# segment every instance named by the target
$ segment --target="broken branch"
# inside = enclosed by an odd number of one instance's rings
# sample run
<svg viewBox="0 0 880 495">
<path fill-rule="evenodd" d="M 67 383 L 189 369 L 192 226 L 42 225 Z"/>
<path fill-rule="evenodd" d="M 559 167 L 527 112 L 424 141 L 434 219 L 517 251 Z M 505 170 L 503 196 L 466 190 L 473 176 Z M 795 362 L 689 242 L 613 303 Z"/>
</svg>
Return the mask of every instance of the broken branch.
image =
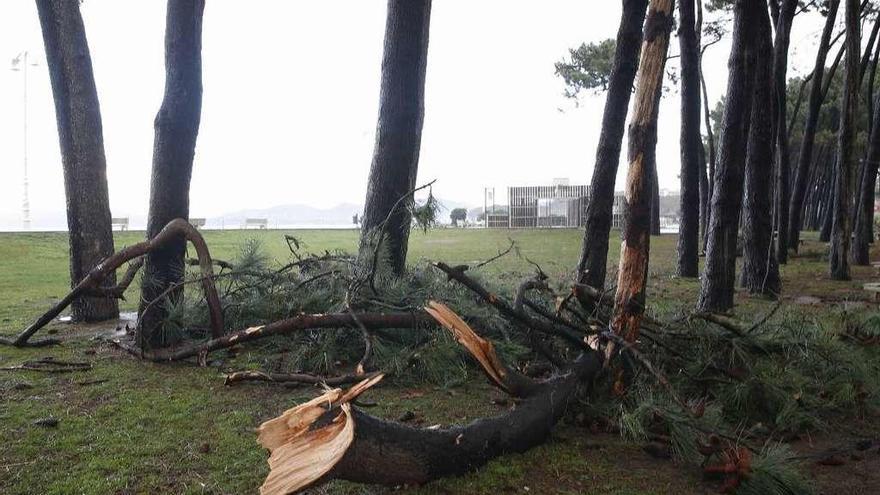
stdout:
<svg viewBox="0 0 880 495">
<path fill-rule="evenodd" d="M 203 277 L 202 283 L 209 310 L 213 337 L 219 337 L 223 332 L 223 317 L 219 299 L 213 283 L 212 261 L 206 244 L 200 233 L 185 220 L 180 218 L 170 221 L 154 238 L 127 247 L 114 253 L 96 266 L 63 298 L 22 332 L 13 340 L 0 338 L 0 343 L 8 343 L 19 347 L 26 346 L 30 337 L 54 319 L 76 299 L 99 287 L 108 274 L 114 272 L 123 264 L 140 257 L 164 245 L 173 239 L 182 236 L 192 243 L 197 252 Z M 132 272 L 131 279 L 135 278 Z"/>
</svg>

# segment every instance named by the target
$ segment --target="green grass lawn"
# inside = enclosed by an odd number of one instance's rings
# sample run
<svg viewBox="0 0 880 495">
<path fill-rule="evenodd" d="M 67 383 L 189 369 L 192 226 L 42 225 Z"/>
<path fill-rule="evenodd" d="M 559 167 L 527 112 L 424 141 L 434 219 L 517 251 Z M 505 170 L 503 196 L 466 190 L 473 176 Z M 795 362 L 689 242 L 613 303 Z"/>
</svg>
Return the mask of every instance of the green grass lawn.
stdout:
<svg viewBox="0 0 880 495">
<path fill-rule="evenodd" d="M 92 362 L 93 370 L 59 375 L 17 371 L 0 371 L 0 494 L 255 493 L 267 472 L 266 453 L 256 443 L 254 429 L 262 422 L 317 392 L 311 388 L 292 389 L 261 385 L 223 386 L 223 371 L 248 360 L 247 351 L 225 361 L 220 367 L 198 368 L 188 364 L 155 364 L 141 362 L 91 338 L 99 327 L 52 326 L 50 330 L 67 339 L 63 346 L 43 349 L 0 348 L 0 366 L 9 366 L 33 358 L 51 356 Z M 474 474 L 401 491 L 413 494 L 584 493 L 606 494 L 711 493 L 695 473 L 653 458 L 612 434 L 593 434 L 584 427 L 563 423 L 547 444 L 524 454 L 502 457 Z M 507 247 L 508 237 L 516 241 L 520 256 L 508 255 L 489 267 L 497 287 L 511 287 L 532 268 L 526 258 L 540 264 L 552 276 L 564 279 L 577 261 L 581 236 L 579 230 L 472 230 L 441 229 L 411 234 L 410 262 L 427 259 L 459 264 L 488 258 Z M 68 289 L 66 234 L 0 234 L 0 333 L 16 333 Z M 382 386 L 368 395 L 379 404 L 374 413 L 394 418 L 413 410 L 424 424 L 459 422 L 505 410 L 489 401 L 493 392 L 480 382 L 448 389 L 431 387 L 407 390 Z M 841 283 L 828 280 L 823 245 L 809 240 L 802 251 L 783 271 L 787 301 L 802 295 L 825 297 L 831 304 L 817 308 L 790 304 L 781 311 L 813 311 L 836 315 L 840 301 L 865 300 L 860 284 L 877 276 L 872 268 L 855 268 L 853 282 Z M 312 252 L 334 249 L 354 250 L 357 239 L 356 231 L 305 230 L 297 231 L 206 231 L 205 236 L 215 258 L 231 259 L 245 239 L 258 238 L 272 256 L 282 263 L 290 255 L 283 234 L 295 235 Z M 699 281 L 674 278 L 676 237 L 669 235 L 652 238 L 649 296 L 650 311 L 663 314 L 680 313 L 694 307 Z M 738 293 L 738 316 L 747 321 L 758 318 L 773 302 Z M 386 493 L 386 489 L 333 483 L 313 493 L 340 494 Z M 141 240 L 143 232 L 117 233 L 116 248 Z M 36 426 L 33 421 L 50 416 L 61 420 L 56 428 Z M 617 264 L 617 241 L 612 241 L 610 266 Z M 138 293 L 130 291 L 127 306 L 132 308 Z"/>
<path fill-rule="evenodd" d="M 0 327 L 5 331 L 19 327 L 66 293 L 69 288 L 67 233 L 0 233 Z M 516 241 L 523 255 L 540 264 L 551 275 L 566 273 L 576 264 L 580 246 L 580 232 L 572 229 L 507 231 L 499 230 L 436 229 L 425 232 L 413 231 L 408 257 L 413 263 L 423 258 L 457 263 L 467 263 L 488 258 L 509 246 L 508 238 Z M 304 250 L 320 253 L 328 249 L 355 250 L 359 233 L 354 230 L 312 230 L 282 231 L 278 230 L 214 231 L 208 230 L 204 235 L 214 257 L 220 259 L 232 259 L 242 244 L 249 239 L 256 239 L 262 244 L 268 254 L 280 262 L 288 259 L 290 254 L 284 235 L 293 235 L 302 241 Z M 489 271 L 495 273 L 530 270 L 528 262 L 523 257 L 507 256 L 488 266 Z M 115 244 L 117 249 L 142 241 L 144 232 L 116 232 Z M 128 308 L 133 309 L 137 294 L 130 290 Z"/>
</svg>

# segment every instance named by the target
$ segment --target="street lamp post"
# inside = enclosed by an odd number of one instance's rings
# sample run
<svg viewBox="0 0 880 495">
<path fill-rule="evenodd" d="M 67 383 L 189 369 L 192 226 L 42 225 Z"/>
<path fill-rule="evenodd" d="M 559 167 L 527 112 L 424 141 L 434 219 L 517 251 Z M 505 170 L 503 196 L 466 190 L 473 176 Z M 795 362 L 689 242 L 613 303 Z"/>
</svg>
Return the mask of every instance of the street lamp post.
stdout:
<svg viewBox="0 0 880 495">
<path fill-rule="evenodd" d="M 22 222 L 24 230 L 30 230 L 30 208 L 28 191 L 29 187 L 28 174 L 28 162 L 27 158 L 28 150 L 28 107 L 27 103 L 28 87 L 28 67 L 38 65 L 35 61 L 28 62 L 29 52 L 25 50 L 12 59 L 11 70 L 16 71 L 21 71 L 23 74 L 23 170 L 24 174 L 23 187 Z"/>
</svg>

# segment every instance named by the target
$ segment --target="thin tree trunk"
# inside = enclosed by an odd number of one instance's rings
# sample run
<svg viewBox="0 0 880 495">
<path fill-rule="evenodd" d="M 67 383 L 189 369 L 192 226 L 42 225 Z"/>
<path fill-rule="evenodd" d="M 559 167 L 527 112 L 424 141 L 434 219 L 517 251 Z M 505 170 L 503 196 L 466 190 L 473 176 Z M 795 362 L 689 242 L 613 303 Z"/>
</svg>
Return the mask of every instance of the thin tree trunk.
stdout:
<svg viewBox="0 0 880 495">
<path fill-rule="evenodd" d="M 823 203 L 822 222 L 818 239 L 822 242 L 829 242 L 831 238 L 831 233 L 834 207 L 836 200 L 835 188 L 837 172 L 837 154 L 835 154 L 835 159 L 829 163 L 832 168 L 829 172 L 823 196 Z"/>
<path fill-rule="evenodd" d="M 874 21 L 870 35 L 860 62 L 859 80 L 861 84 L 868 69 L 871 65 L 871 58 L 875 43 L 877 39 L 878 33 L 880 30 L 880 16 Z"/>
<path fill-rule="evenodd" d="M 706 156 L 705 149 L 701 142 L 700 149 L 699 191 L 700 206 L 699 245 L 700 254 L 704 252 L 708 229 L 709 195 L 709 186 L 706 167 Z"/>
<path fill-rule="evenodd" d="M 878 58 L 880 58 L 880 43 L 875 43 L 874 54 L 868 70 L 868 81 L 865 93 L 865 102 L 867 110 L 868 130 L 868 134 L 870 135 L 873 129 L 874 107 L 874 90 Z M 880 18 L 878 18 L 878 25 L 880 25 Z"/>
<path fill-rule="evenodd" d="M 864 164 L 860 190 L 857 197 L 853 244 L 852 249 L 853 265 L 866 265 L 870 264 L 869 253 L 869 248 L 872 238 L 872 231 L 875 193 L 874 194 L 880 157 L 880 111 L 875 111 L 868 147 L 868 151 Z"/>
<path fill-rule="evenodd" d="M 841 104 L 842 110 L 838 140 L 839 159 L 835 179 L 835 196 L 829 267 L 831 278 L 835 280 L 850 280 L 849 257 L 852 227 L 849 215 L 851 196 L 851 178 L 856 165 L 855 142 L 856 138 L 855 119 L 858 108 L 860 65 L 859 0 L 846 0 L 845 4 L 846 44 L 845 81 Z"/>
<path fill-rule="evenodd" d="M 645 289 L 648 272 L 652 194 L 651 189 L 652 170 L 656 170 L 657 123 L 662 85 L 672 23 L 674 0 L 651 0 L 645 26 L 645 31 L 635 95 L 634 112 L 629 122 L 628 167 L 625 193 L 627 202 L 626 219 L 621 248 L 617 287 L 611 325 L 613 331 L 628 342 L 636 342 L 645 306 Z M 617 369 L 614 385 L 619 389 L 623 384 L 621 370 Z"/>
<path fill-rule="evenodd" d="M 73 288 L 99 263 L 114 252 L 101 115 L 88 44 L 78 2 L 66 0 L 38 0 L 37 5 L 53 92 L 64 176 L 69 236 L 70 283 Z M 99 321 L 118 317 L 118 302 L 113 298 L 85 297 L 74 301 L 72 308 L 73 318 L 78 321 Z M 108 286 L 115 284 L 115 274 L 110 274 L 105 282 Z"/>
<path fill-rule="evenodd" d="M 787 119 L 787 77 L 788 55 L 793 18 L 798 4 L 797 0 L 782 0 L 776 28 L 776 37 L 774 46 L 773 67 L 773 79 L 772 83 L 775 90 L 776 110 L 776 169 L 777 173 L 776 182 L 776 194 L 777 228 L 782 234 L 777 237 L 776 256 L 779 263 L 783 264 L 787 263 L 788 253 L 788 237 L 784 233 L 788 232 L 788 206 L 790 202 L 790 159 L 788 142 Z"/>
<path fill-rule="evenodd" d="M 774 91 L 774 60 L 778 55 L 778 49 L 775 56 L 771 36 L 770 20 L 765 12 L 758 12 L 756 25 L 755 82 L 748 139 L 743 210 L 743 264 L 740 284 L 751 293 L 774 295 L 780 293 L 780 283 L 778 265 L 772 249 L 773 227 L 772 217 L 766 213 L 772 210 L 772 169 L 774 141 L 774 113 L 776 102 Z M 786 13 L 783 5 L 782 20 Z"/>
<path fill-rule="evenodd" d="M 384 249 L 379 259 L 380 268 L 384 264 L 392 274 L 398 275 L 404 272 L 412 217 L 410 211 L 399 199 L 407 196 L 414 189 L 417 176 L 421 138 L 424 116 L 424 97 L 432 0 L 388 0 L 381 82 L 379 114 L 361 229 L 361 251 L 370 253 L 381 235 Z"/>
<path fill-rule="evenodd" d="M 715 138 L 712 126 L 711 117 L 711 110 L 709 106 L 709 102 L 706 83 L 702 68 L 702 61 L 701 63 L 700 74 L 701 82 L 704 124 L 707 132 L 708 162 L 708 195 L 707 199 L 711 205 L 711 196 L 714 190 L 714 178 L 715 166 L 717 158 L 715 142 Z M 701 60 L 704 53 L 704 51 L 701 51 Z"/>
<path fill-rule="evenodd" d="M 167 6 L 165 40 L 165 55 L 166 75 L 164 97 L 154 123 L 155 132 L 147 238 L 155 237 L 173 218 L 189 218 L 189 198 L 190 182 L 201 113 L 202 87 L 201 55 L 204 0 L 169 0 Z M 162 328 L 169 306 L 181 296 L 181 291 L 175 291 L 167 301 L 149 305 L 171 286 L 180 282 L 184 274 L 185 239 L 181 238 L 148 254 L 145 262 L 140 311 L 139 342 L 148 347 L 162 347 L 170 343 L 171 338 Z"/>
<path fill-rule="evenodd" d="M 734 3 L 734 22 L 733 39 L 729 62 L 729 73 L 726 102 L 721 133 L 719 157 L 715 172 L 714 190 L 712 195 L 709 231 L 704 272 L 701 279 L 701 290 L 698 306 L 703 311 L 725 311 L 733 307 L 735 281 L 735 266 L 737 237 L 742 199 L 743 181 L 749 123 L 754 84 L 754 76 L 752 72 L 752 42 L 754 38 L 754 26 L 762 5 L 766 11 L 766 3 L 761 0 L 742 0 Z"/>
<path fill-rule="evenodd" d="M 859 214 L 860 193 L 862 189 L 862 182 L 866 177 L 868 172 L 866 169 L 868 163 L 864 159 L 859 161 L 856 167 L 855 176 L 856 185 L 854 191 L 854 200 L 852 204 L 852 210 L 851 217 L 854 221 L 853 228 L 853 234 L 857 229 L 857 221 Z M 880 25 L 880 17 L 874 23 L 860 63 L 859 87 L 860 88 L 867 70 L 871 65 L 873 49 Z M 867 124 L 868 136 L 870 136 L 871 123 L 873 119 L 872 96 L 873 77 L 871 77 L 865 90 L 868 126 Z M 855 245 L 851 246 L 853 256 L 855 256 L 856 250 Z M 868 145 L 863 152 L 867 153 Z"/>
<path fill-rule="evenodd" d="M 799 248 L 801 218 L 806 184 L 807 170 L 812 159 L 813 150 L 818 124 L 819 114 L 823 99 L 823 77 L 825 70 L 825 65 L 839 5 L 839 0 L 830 0 L 828 7 L 827 17 L 817 52 L 809 98 L 806 121 L 798 160 L 788 213 L 789 237 L 789 246 L 796 252 Z M 780 231 L 780 236 L 785 234 Z"/>
<path fill-rule="evenodd" d="M 802 220 L 802 225 L 799 227 L 803 230 L 813 230 L 816 223 L 815 219 L 818 194 L 823 179 L 822 175 L 824 171 L 819 165 L 824 159 L 826 152 L 826 146 L 822 145 L 816 154 L 811 165 L 804 205 L 804 214 Z"/>
<path fill-rule="evenodd" d="M 875 46 L 873 58 L 869 70 L 869 77 L 866 95 L 866 99 L 868 119 L 868 135 L 870 136 L 874 129 L 872 116 L 875 114 L 875 98 L 874 93 L 875 79 L 878 62 L 880 58 L 880 42 L 875 42 Z M 874 235 L 873 206 L 871 206 L 870 219 L 867 224 L 867 228 L 869 243 L 873 243 Z M 871 183 L 870 195 L 873 203 L 875 184 Z M 877 22 L 880 23 L 880 18 Z"/>
<path fill-rule="evenodd" d="M 795 102 L 794 108 L 787 125 L 788 131 L 787 139 L 791 142 L 791 133 L 799 114 L 805 94 L 805 90 L 807 86 L 813 80 L 813 73 L 810 73 L 801 80 L 798 90 L 798 93 Z"/>
<path fill-rule="evenodd" d="M 701 108 L 700 87 L 700 60 L 698 40 L 696 29 L 695 0 L 679 0 L 679 27 L 678 34 L 681 57 L 681 169 L 680 176 L 681 188 L 680 211 L 681 216 L 678 243 L 678 275 L 682 277 L 697 277 L 699 272 L 698 263 L 700 244 L 700 209 L 701 205 L 700 184 L 703 173 L 702 147 L 700 127 Z"/>
<path fill-rule="evenodd" d="M 595 163 L 590 188 L 590 199 L 586 214 L 586 222 L 577 278 L 579 283 L 602 289 L 605 283 L 609 235 L 611 229 L 615 184 L 627 114 L 633 83 L 639 63 L 639 55 L 648 0 L 624 0 L 622 14 L 618 31 L 614 63 L 610 77 Z"/>
<path fill-rule="evenodd" d="M 702 113 L 704 120 L 708 145 L 708 153 L 702 142 L 702 134 L 700 150 L 701 154 L 700 189 L 700 254 L 704 253 L 707 241 L 709 206 L 712 191 L 713 179 L 712 174 L 714 169 L 715 153 L 715 145 L 708 99 L 707 88 L 703 71 L 703 58 L 707 49 L 712 43 L 703 45 L 702 39 L 703 17 L 703 0 L 696 0 L 697 12 L 696 34 L 700 48 L 698 65 L 701 91 L 701 101 L 703 108 Z"/>
</svg>

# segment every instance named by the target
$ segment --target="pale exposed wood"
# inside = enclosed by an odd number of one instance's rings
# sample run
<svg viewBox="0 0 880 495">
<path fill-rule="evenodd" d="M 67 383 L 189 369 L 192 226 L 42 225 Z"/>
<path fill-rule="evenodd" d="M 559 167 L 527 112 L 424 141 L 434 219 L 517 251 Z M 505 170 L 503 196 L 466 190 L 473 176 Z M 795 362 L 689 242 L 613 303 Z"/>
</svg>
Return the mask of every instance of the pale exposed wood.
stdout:
<svg viewBox="0 0 880 495">
<path fill-rule="evenodd" d="M 320 396 L 286 411 L 278 417 L 265 422 L 258 428 L 258 442 L 271 452 L 269 459 L 270 472 L 260 489 L 261 495 L 282 495 L 296 492 L 313 484 L 330 471 L 342 458 L 354 439 L 355 427 L 349 402 L 384 378 L 381 374 L 362 381 L 344 392 L 340 388 L 329 390 Z"/>
<path fill-rule="evenodd" d="M 455 313 L 445 305 L 432 300 L 424 310 L 436 319 L 439 323 L 452 332 L 458 342 L 468 350 L 479 363 L 488 377 L 499 387 L 506 390 L 506 371 L 504 366 L 499 360 L 491 343 L 477 335 L 470 326 Z"/>
<path fill-rule="evenodd" d="M 645 27 L 645 34 L 637 79 L 633 113 L 629 126 L 629 164 L 625 193 L 628 207 L 622 242 L 614 311 L 611 321 L 612 330 L 630 343 L 636 340 L 644 309 L 643 299 L 647 275 L 650 233 L 651 190 L 650 177 L 655 164 L 655 154 L 658 108 L 672 21 L 673 0 L 651 0 Z M 609 344 L 608 355 L 613 351 L 613 345 Z"/>
</svg>

